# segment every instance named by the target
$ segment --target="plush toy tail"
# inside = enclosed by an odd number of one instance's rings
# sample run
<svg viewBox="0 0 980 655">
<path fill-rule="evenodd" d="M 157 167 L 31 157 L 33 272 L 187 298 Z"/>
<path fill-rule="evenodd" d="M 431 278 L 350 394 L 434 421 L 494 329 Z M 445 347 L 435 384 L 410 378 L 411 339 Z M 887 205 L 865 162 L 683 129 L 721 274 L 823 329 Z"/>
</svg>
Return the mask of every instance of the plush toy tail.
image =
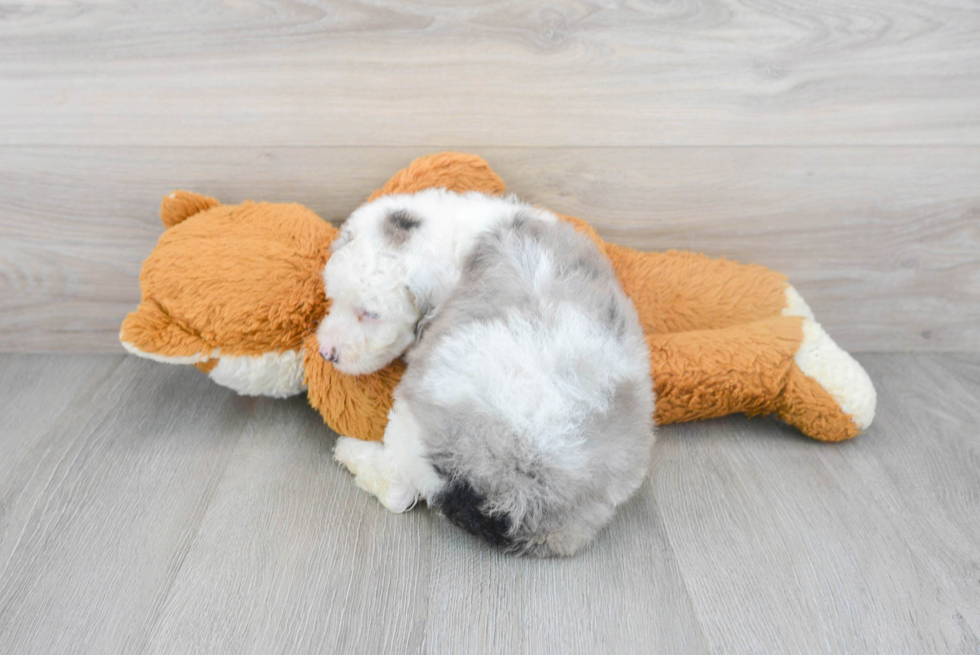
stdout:
<svg viewBox="0 0 980 655">
<path fill-rule="evenodd" d="M 191 216 L 208 209 L 220 205 L 219 201 L 212 197 L 207 196 L 182 190 L 175 190 L 162 199 L 160 214 L 164 226 L 168 229 L 182 222 Z"/>
</svg>

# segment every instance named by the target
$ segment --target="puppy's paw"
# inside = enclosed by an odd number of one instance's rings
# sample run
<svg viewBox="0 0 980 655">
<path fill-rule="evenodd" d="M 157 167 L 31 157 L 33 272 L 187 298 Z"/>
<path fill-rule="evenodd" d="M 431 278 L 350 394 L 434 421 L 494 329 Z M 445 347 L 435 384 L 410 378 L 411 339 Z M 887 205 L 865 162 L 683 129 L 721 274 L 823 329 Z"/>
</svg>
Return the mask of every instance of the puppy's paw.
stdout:
<svg viewBox="0 0 980 655">
<path fill-rule="evenodd" d="M 375 463 L 382 447 L 379 442 L 370 442 L 348 437 L 339 437 L 334 450 L 334 460 L 343 465 L 353 474 L 357 476 L 363 472 L 371 474 L 375 468 Z"/>
<path fill-rule="evenodd" d="M 402 513 L 414 507 L 418 499 L 418 495 L 414 487 L 396 478 L 387 481 L 386 488 L 378 495 L 378 499 L 387 510 L 396 513 Z"/>
<path fill-rule="evenodd" d="M 334 452 L 334 459 L 345 466 L 355 477 L 355 484 L 363 490 L 377 497 L 384 507 L 390 511 L 399 513 L 409 510 L 417 501 L 417 493 L 413 486 L 404 481 L 398 473 L 397 469 L 389 459 L 382 443 L 365 441 L 346 437 L 339 437 Z"/>
</svg>

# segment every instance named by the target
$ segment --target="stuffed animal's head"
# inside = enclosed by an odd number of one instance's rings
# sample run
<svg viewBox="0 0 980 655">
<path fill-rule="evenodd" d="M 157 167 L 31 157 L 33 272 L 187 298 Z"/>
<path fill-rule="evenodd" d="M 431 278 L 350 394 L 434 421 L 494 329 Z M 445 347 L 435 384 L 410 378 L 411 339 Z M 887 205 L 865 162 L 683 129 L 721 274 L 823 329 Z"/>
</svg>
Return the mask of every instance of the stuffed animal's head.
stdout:
<svg viewBox="0 0 980 655">
<path fill-rule="evenodd" d="M 216 382 L 243 394 L 285 397 L 308 389 L 310 403 L 319 411 L 331 428 L 342 434 L 375 440 L 381 439 L 391 401 L 391 392 L 405 367 L 399 359 L 371 375 L 352 376 L 342 374 L 320 356 L 316 330 L 328 308 L 323 275 L 336 229 L 309 209 L 295 204 L 244 203 L 240 205 L 222 205 L 215 199 L 181 190 L 165 196 L 160 211 L 166 230 L 143 266 L 140 277 L 142 297 L 139 307 L 125 318 L 119 336 L 125 348 L 134 354 L 160 362 L 196 365 Z M 458 153 L 443 153 L 418 159 L 398 173 L 372 195 L 371 200 L 389 194 L 410 193 L 431 187 L 502 194 L 504 184 L 480 157 Z"/>
<path fill-rule="evenodd" d="M 186 192 L 175 192 L 165 197 L 160 214 L 167 228 L 139 274 L 143 297 L 139 307 L 124 320 L 120 336 L 124 346 L 133 353 L 163 362 L 203 364 L 230 357 L 261 356 L 300 350 L 306 336 L 327 309 L 320 275 L 336 229 L 307 208 L 296 204 L 244 203 L 237 205 L 221 205 L 214 199 Z"/>
</svg>

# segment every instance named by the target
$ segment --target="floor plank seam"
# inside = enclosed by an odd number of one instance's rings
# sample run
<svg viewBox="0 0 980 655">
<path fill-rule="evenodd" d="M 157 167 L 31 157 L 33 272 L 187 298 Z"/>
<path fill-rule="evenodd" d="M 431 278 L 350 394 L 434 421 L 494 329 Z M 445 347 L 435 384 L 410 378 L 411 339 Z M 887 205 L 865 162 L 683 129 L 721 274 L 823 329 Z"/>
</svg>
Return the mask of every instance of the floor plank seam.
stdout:
<svg viewBox="0 0 980 655">
<path fill-rule="evenodd" d="M 133 652 L 143 653 L 147 652 L 171 598 L 180 573 L 183 569 L 188 556 L 191 552 L 200 535 L 201 531 L 221 483 L 224 478 L 233 455 L 239 446 L 241 439 L 239 434 L 239 443 L 225 453 L 220 468 L 220 473 L 212 476 L 201 497 L 203 504 L 198 513 L 198 517 L 186 540 L 181 541 L 179 558 L 168 579 L 166 586 L 154 603 L 152 620 L 143 633 L 142 643 Z"/>
</svg>

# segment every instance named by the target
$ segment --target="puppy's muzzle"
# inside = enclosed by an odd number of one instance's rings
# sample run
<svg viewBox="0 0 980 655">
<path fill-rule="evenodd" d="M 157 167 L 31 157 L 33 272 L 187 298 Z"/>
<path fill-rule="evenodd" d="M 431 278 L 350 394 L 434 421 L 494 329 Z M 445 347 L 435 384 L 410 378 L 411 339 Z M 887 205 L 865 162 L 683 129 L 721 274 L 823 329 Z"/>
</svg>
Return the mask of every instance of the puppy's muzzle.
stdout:
<svg viewBox="0 0 980 655">
<path fill-rule="evenodd" d="M 324 360 L 332 363 L 336 363 L 338 361 L 339 357 L 336 346 L 326 347 L 328 346 L 321 346 L 319 351 Z"/>
</svg>

